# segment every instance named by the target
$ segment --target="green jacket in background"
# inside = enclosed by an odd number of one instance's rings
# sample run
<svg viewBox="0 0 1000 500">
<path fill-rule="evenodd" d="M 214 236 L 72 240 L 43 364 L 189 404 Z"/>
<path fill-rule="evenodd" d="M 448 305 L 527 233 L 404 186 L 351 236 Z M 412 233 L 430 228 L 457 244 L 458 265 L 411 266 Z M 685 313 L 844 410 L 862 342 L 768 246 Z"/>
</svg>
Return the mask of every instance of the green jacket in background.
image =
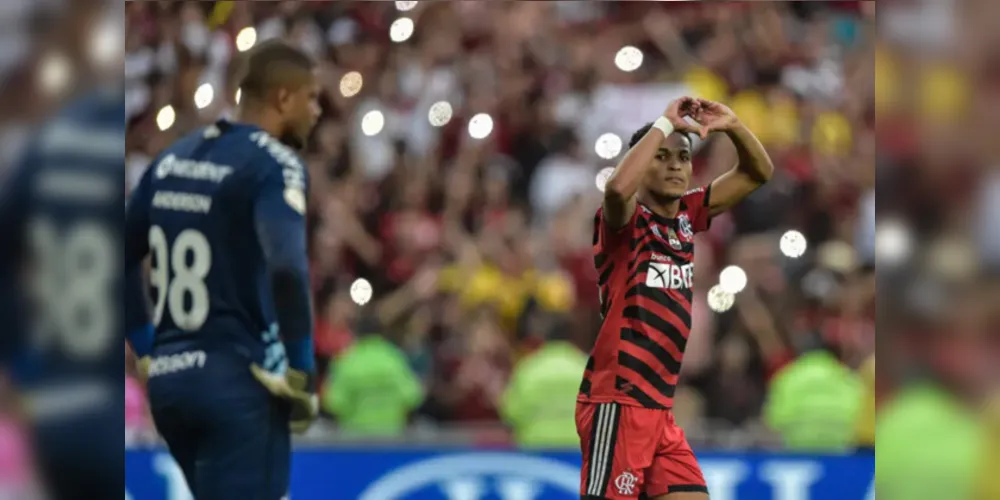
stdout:
<svg viewBox="0 0 1000 500">
<path fill-rule="evenodd" d="M 392 436 L 401 434 L 406 428 L 409 414 L 423 402 L 424 394 L 421 383 L 413 372 L 403 351 L 392 343 L 377 335 L 370 335 L 361 338 L 331 363 L 323 393 L 322 403 L 325 410 L 336 417 L 342 429 L 347 433 L 369 436 Z"/>
<path fill-rule="evenodd" d="M 876 428 L 876 486 L 879 500 L 972 500 L 977 483 L 981 478 L 986 434 L 975 413 L 943 389 L 930 384 L 921 384 L 905 389 L 879 410 Z M 989 474 L 1000 474 L 999 470 Z"/>
<path fill-rule="evenodd" d="M 767 424 L 780 435 L 786 447 L 798 451 L 847 451 L 855 445 L 857 424 L 860 417 L 864 386 L 858 374 L 842 364 L 832 354 L 820 351 L 805 354 L 786 366 L 775 375 L 771 382 L 764 414 Z"/>
<path fill-rule="evenodd" d="M 571 343 L 558 341 L 545 344 L 542 348 L 526 357 L 515 367 L 508 387 L 501 403 L 501 413 L 505 421 L 513 430 L 517 444 L 524 447 L 543 448 L 577 448 L 579 444 L 575 421 L 576 400 L 588 357 Z"/>
</svg>

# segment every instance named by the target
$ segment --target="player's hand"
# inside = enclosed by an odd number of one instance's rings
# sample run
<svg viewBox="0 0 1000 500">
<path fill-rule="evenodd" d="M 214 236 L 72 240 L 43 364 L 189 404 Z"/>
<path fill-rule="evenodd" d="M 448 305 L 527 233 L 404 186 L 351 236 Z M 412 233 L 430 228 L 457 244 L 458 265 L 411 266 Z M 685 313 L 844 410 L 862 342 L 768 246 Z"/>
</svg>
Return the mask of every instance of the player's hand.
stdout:
<svg viewBox="0 0 1000 500">
<path fill-rule="evenodd" d="M 306 373 L 292 369 L 287 369 L 284 375 L 272 373 L 255 364 L 250 367 L 254 376 L 272 395 L 289 401 L 292 405 L 291 409 L 290 428 L 293 433 L 300 434 L 306 432 L 312 423 L 318 416 L 318 398 L 309 388 L 309 377 Z"/>
<path fill-rule="evenodd" d="M 695 106 L 696 111 L 693 117 L 699 123 L 706 129 L 708 133 L 720 131 L 726 131 L 731 130 L 739 125 L 740 121 L 734 112 L 728 107 L 723 104 L 713 101 L 702 99 L 696 99 L 697 103 Z"/>
<path fill-rule="evenodd" d="M 682 97 L 671 102 L 665 112 L 663 116 L 669 120 L 675 131 L 686 133 L 691 133 L 699 135 L 703 140 L 708 134 L 708 130 L 703 123 L 699 122 L 697 116 L 700 111 L 700 104 L 699 100 L 691 97 Z"/>
</svg>

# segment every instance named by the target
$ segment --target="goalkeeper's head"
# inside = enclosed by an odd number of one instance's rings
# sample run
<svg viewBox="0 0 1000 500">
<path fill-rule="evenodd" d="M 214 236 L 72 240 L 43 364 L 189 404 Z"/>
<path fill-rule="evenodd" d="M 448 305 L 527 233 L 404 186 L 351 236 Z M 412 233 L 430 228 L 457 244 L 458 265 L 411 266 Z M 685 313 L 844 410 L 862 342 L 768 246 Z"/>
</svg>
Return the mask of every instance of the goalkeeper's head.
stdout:
<svg viewBox="0 0 1000 500">
<path fill-rule="evenodd" d="M 260 121 L 262 126 L 286 144 L 297 149 L 304 147 L 321 113 L 319 101 L 320 90 L 314 61 L 301 50 L 281 41 L 273 40 L 261 44 L 251 50 L 245 58 L 239 85 L 241 96 L 240 108 L 242 116 L 252 115 Z"/>
</svg>

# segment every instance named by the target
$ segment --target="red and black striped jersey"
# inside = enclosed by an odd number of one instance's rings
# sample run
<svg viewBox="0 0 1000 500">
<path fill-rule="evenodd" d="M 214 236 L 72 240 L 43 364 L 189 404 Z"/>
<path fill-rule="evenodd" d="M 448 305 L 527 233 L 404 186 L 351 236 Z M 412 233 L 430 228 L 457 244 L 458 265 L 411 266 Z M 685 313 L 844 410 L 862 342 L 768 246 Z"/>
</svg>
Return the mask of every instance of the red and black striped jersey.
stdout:
<svg viewBox="0 0 1000 500">
<path fill-rule="evenodd" d="M 710 190 L 709 186 L 691 191 L 682 197 L 677 217 L 671 219 L 660 216 L 640 203 L 628 225 L 618 230 L 606 226 L 601 208 L 596 213 L 594 235 L 594 261 L 599 277 L 599 291 L 603 322 L 580 388 L 579 401 L 599 403 L 613 402 L 649 408 L 671 408 L 684 352 L 691 327 L 691 312 L 694 265 L 694 235 L 708 229 L 711 221 L 708 203 Z"/>
</svg>

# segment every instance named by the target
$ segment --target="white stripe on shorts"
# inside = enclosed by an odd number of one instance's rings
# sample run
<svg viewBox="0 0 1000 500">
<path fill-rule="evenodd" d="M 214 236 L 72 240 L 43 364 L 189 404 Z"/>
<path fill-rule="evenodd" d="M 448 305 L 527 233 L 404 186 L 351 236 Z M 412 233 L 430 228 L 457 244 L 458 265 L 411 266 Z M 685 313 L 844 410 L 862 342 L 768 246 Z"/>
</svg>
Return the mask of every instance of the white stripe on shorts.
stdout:
<svg viewBox="0 0 1000 500">
<path fill-rule="evenodd" d="M 602 496 L 607 487 L 607 483 L 613 464 L 613 459 L 616 440 L 616 430 L 619 413 L 618 403 L 599 404 L 593 424 L 595 428 L 593 433 L 594 437 L 591 447 L 589 465 L 589 474 L 586 491 L 589 496 Z"/>
</svg>

